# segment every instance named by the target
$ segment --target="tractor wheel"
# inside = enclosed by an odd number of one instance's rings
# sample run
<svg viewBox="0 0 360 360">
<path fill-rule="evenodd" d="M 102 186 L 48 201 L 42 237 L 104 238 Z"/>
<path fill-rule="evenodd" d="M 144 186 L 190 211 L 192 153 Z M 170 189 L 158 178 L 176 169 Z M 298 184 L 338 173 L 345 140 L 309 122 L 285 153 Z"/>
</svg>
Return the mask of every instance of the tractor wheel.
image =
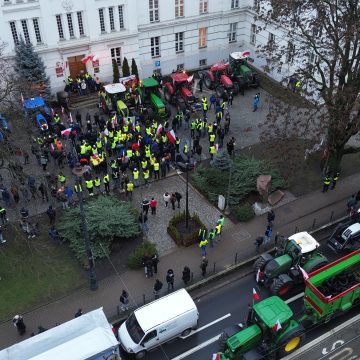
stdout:
<svg viewBox="0 0 360 360">
<path fill-rule="evenodd" d="M 205 85 L 208 89 L 213 89 L 214 84 L 213 83 L 212 79 L 210 77 L 207 73 L 204 73 L 203 77 L 203 81 Z"/>
<path fill-rule="evenodd" d="M 224 93 L 224 91 L 225 91 L 223 86 L 219 85 L 220 86 L 217 86 L 215 90 L 216 92 L 216 94 L 218 98 L 222 98 L 222 97 Z"/>
<path fill-rule="evenodd" d="M 224 352 L 226 349 L 226 343 L 229 337 L 227 333 L 225 332 L 223 332 L 220 336 L 218 341 L 219 349 L 220 352 Z"/>
<path fill-rule="evenodd" d="M 305 338 L 305 330 L 302 325 L 298 324 L 300 325 L 296 328 L 292 330 L 281 339 L 277 346 L 279 350 L 278 351 L 277 353 L 279 357 L 283 357 L 293 352 L 300 347 Z"/>
<path fill-rule="evenodd" d="M 315 271 L 319 269 L 328 264 L 328 262 L 329 261 L 326 260 L 322 261 L 313 265 L 313 266 L 307 269 L 307 273 L 310 273 Z"/>
<path fill-rule="evenodd" d="M 289 276 L 288 279 L 284 281 L 283 279 L 279 278 L 275 278 L 272 283 L 270 287 L 270 290 L 273 295 L 283 296 L 288 293 L 293 286 L 294 284 L 291 278 Z"/>
<path fill-rule="evenodd" d="M 265 254 L 261 256 L 255 261 L 255 262 L 253 266 L 255 273 L 255 274 L 259 271 L 257 270 L 263 271 L 263 270 L 268 262 L 274 258 L 269 254 Z"/>
<path fill-rule="evenodd" d="M 238 94 L 239 92 L 239 84 L 236 82 L 234 82 L 233 85 L 233 92 L 234 96 Z"/>
<path fill-rule="evenodd" d="M 169 90 L 166 87 L 164 90 L 164 97 L 167 102 L 172 103 L 173 97 Z"/>
</svg>

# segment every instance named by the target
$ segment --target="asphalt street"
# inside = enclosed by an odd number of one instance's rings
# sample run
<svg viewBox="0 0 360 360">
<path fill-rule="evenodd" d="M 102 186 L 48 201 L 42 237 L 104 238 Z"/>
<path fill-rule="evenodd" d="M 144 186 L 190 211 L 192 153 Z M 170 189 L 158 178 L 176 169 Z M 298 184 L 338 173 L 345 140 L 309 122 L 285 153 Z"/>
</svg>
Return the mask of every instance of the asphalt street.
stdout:
<svg viewBox="0 0 360 360">
<path fill-rule="evenodd" d="M 235 324 L 246 322 L 248 304 L 252 302 L 252 290 L 254 287 L 262 299 L 271 295 L 266 289 L 258 287 L 255 281 L 253 273 L 211 292 L 196 300 L 200 316 L 198 329 L 185 338 L 176 339 L 163 345 L 159 348 L 150 351 L 146 359 L 151 360 L 202 360 L 211 359 L 211 354 L 218 352 L 218 338 L 224 329 Z M 305 343 L 309 342 L 350 318 L 359 310 L 357 309 L 342 317 L 334 320 L 328 324 L 312 329 L 307 335 Z M 303 287 L 300 286 L 295 288 L 286 300 L 293 311 L 296 319 L 302 312 L 302 295 Z M 334 253 L 327 246 L 323 241 L 319 250 L 332 261 L 340 257 Z M 321 232 L 321 238 L 326 238 L 328 232 Z M 310 360 L 319 359 L 317 356 L 305 359 Z M 333 345 L 326 345 L 330 348 Z"/>
</svg>

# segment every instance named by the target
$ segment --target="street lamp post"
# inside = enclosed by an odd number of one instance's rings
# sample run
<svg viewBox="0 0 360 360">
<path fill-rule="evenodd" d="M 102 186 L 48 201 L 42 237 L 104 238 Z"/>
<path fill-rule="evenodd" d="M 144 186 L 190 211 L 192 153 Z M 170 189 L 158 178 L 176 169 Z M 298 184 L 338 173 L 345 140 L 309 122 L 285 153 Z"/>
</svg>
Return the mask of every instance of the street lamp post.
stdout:
<svg viewBox="0 0 360 360">
<path fill-rule="evenodd" d="M 188 198 L 188 190 L 189 176 L 188 174 L 189 170 L 189 166 L 188 162 L 184 165 L 186 165 L 186 205 L 185 209 L 186 221 L 186 229 L 188 229 L 189 221 L 189 215 Z"/>
<path fill-rule="evenodd" d="M 226 204 L 225 208 L 224 213 L 226 216 L 230 215 L 230 208 L 229 204 L 230 190 L 232 174 L 232 170 L 233 164 L 231 161 L 229 169 L 229 177 L 227 193 L 226 200 Z"/>
<path fill-rule="evenodd" d="M 82 188 L 81 177 L 83 174 L 83 170 L 80 164 L 73 169 L 73 173 L 77 176 L 77 185 L 79 186 L 79 190 L 77 193 L 79 201 L 80 215 L 81 221 L 81 225 L 85 248 L 89 266 L 90 288 L 93 291 L 97 290 L 98 286 L 96 274 L 95 269 L 95 264 L 93 256 L 90 245 L 88 230 L 84 207 L 83 203 Z"/>
</svg>

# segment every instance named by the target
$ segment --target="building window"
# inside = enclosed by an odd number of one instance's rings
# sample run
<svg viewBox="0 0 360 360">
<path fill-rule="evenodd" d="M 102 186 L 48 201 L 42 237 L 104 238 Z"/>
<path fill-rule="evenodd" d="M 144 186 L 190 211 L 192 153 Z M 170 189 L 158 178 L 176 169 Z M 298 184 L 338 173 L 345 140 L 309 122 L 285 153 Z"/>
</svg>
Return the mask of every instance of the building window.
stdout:
<svg viewBox="0 0 360 360">
<path fill-rule="evenodd" d="M 199 48 L 203 48 L 207 46 L 207 28 L 200 28 L 199 31 Z"/>
<path fill-rule="evenodd" d="M 257 32 L 256 25 L 254 24 L 251 25 L 250 38 L 250 43 L 253 45 L 257 44 L 256 43 L 256 30 Z"/>
<path fill-rule="evenodd" d="M 184 63 L 180 64 L 178 64 L 177 67 L 177 71 L 181 71 L 184 70 Z"/>
<path fill-rule="evenodd" d="M 290 65 L 293 61 L 295 53 L 295 47 L 294 43 L 293 43 L 289 41 L 288 44 L 286 58 L 287 63 L 290 63 Z"/>
<path fill-rule="evenodd" d="M 175 0 L 175 17 L 183 17 L 184 15 L 184 0 Z"/>
<path fill-rule="evenodd" d="M 116 47 L 118 48 L 113 48 L 109 49 L 111 50 L 111 59 L 116 61 L 117 65 L 120 66 L 121 66 L 121 47 Z"/>
<path fill-rule="evenodd" d="M 123 5 L 119 5 L 121 6 L 118 6 L 119 22 L 120 29 L 124 29 L 124 20 Z"/>
<path fill-rule="evenodd" d="M 160 37 L 152 37 L 151 40 L 151 56 L 154 57 L 159 57 L 160 55 Z"/>
<path fill-rule="evenodd" d="M 208 12 L 208 0 L 200 0 L 199 5 L 199 12 L 200 14 L 204 14 Z"/>
<path fill-rule="evenodd" d="M 275 35 L 273 33 L 269 32 L 268 42 L 268 46 L 270 51 L 272 50 L 275 44 Z"/>
<path fill-rule="evenodd" d="M 42 42 L 42 40 L 40 30 L 39 23 L 37 18 L 33 18 L 33 24 L 35 36 L 36 38 L 37 44 L 41 44 Z"/>
<path fill-rule="evenodd" d="M 63 29 L 61 15 L 56 15 L 56 18 L 58 30 L 59 38 L 60 40 L 64 40 L 65 39 Z"/>
<path fill-rule="evenodd" d="M 175 33 L 175 49 L 177 53 L 185 51 L 184 50 L 184 32 L 177 32 L 179 33 Z"/>
<path fill-rule="evenodd" d="M 101 33 L 105 33 L 106 31 L 104 17 L 104 10 L 105 9 L 101 8 L 97 10 L 99 10 L 99 17 L 100 27 Z"/>
<path fill-rule="evenodd" d="M 207 59 L 200 59 L 199 61 L 199 65 L 200 67 L 207 66 Z"/>
<path fill-rule="evenodd" d="M 19 39 L 17 31 L 15 22 L 13 20 L 11 23 L 10 21 L 10 25 L 12 36 L 13 36 L 14 44 L 17 45 L 19 44 Z"/>
<path fill-rule="evenodd" d="M 231 0 L 231 9 L 234 9 L 239 7 L 239 0 Z"/>
<path fill-rule="evenodd" d="M 309 55 L 309 61 L 311 64 L 315 64 L 319 62 L 319 58 L 318 54 L 317 56 L 315 52 L 311 52 Z"/>
<path fill-rule="evenodd" d="M 236 42 L 237 25 L 237 24 L 238 23 L 230 23 L 230 27 L 228 36 L 229 38 L 229 43 L 234 42 Z"/>
<path fill-rule="evenodd" d="M 70 37 L 73 38 L 75 37 L 74 32 L 73 22 L 72 19 L 72 15 L 71 13 L 67 13 L 66 16 L 67 16 L 67 20 L 69 32 Z"/>
<path fill-rule="evenodd" d="M 149 0 L 149 12 L 150 22 L 158 22 L 159 20 L 159 7 L 158 0 Z"/>
<path fill-rule="evenodd" d="M 77 12 L 77 16 L 79 31 L 80 36 L 85 36 L 83 22 L 82 16 L 82 12 Z"/>
<path fill-rule="evenodd" d="M 26 43 L 29 44 L 31 42 L 30 39 L 27 23 L 27 21 L 25 20 L 21 20 L 21 22 L 24 38 Z"/>
<path fill-rule="evenodd" d="M 114 14 L 114 9 L 113 7 L 109 7 L 108 9 L 109 15 L 110 29 L 111 31 L 115 31 L 115 27 Z"/>
</svg>

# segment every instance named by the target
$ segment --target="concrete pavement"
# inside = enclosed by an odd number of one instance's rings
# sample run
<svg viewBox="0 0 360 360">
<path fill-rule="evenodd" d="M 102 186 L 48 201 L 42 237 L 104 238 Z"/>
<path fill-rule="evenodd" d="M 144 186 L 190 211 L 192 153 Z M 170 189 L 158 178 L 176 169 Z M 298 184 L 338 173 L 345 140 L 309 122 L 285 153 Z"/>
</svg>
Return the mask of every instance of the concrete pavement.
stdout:
<svg viewBox="0 0 360 360">
<path fill-rule="evenodd" d="M 133 271 L 129 270 L 119 275 L 114 269 L 114 275 L 100 282 L 98 291 L 92 292 L 86 288 L 24 314 L 28 335 L 40 325 L 48 329 L 56 324 L 72 319 L 78 308 L 82 308 L 84 312 L 103 306 L 108 318 L 116 317 L 121 290 L 126 288 L 129 292 L 132 305 L 140 306 L 144 300 L 149 301 L 153 299 L 152 288 L 156 278 L 145 278 L 143 270 Z M 352 176 L 339 180 L 336 190 L 323 194 L 320 190 L 305 195 L 276 209 L 276 216 L 274 228 L 274 235 L 277 231 L 285 235 L 290 235 L 296 231 L 310 230 L 315 220 L 316 226 L 320 226 L 334 219 L 345 215 L 347 198 L 359 190 L 360 178 L 360 172 Z M 225 269 L 235 263 L 255 255 L 254 239 L 265 232 L 266 224 L 266 215 L 255 218 L 247 223 L 232 224 L 227 218 L 226 220 L 221 242 L 212 249 L 208 249 L 208 257 L 209 261 L 208 274 Z M 191 247 L 172 249 L 172 252 L 160 259 L 157 276 L 164 284 L 164 294 L 166 286 L 165 276 L 167 269 L 172 268 L 175 273 L 175 287 L 182 287 L 181 273 L 184 266 L 188 265 L 193 273 L 194 281 L 201 278 L 200 264 L 201 258 L 199 248 L 195 245 Z M 10 320 L 0 324 L 0 347 L 4 348 L 24 339 L 18 335 Z"/>
</svg>

